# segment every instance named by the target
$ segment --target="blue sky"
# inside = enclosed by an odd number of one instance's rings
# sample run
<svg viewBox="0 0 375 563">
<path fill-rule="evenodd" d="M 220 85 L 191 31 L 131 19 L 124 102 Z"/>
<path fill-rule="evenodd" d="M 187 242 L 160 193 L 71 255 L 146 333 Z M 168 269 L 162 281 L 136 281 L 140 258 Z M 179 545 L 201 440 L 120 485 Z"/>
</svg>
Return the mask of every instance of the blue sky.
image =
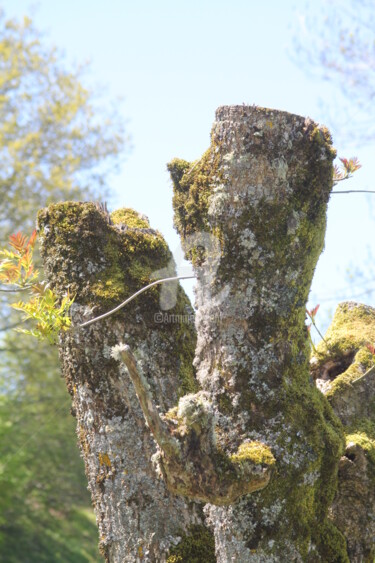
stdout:
<svg viewBox="0 0 375 563">
<path fill-rule="evenodd" d="M 334 105 L 339 98 L 333 86 L 306 74 L 301 66 L 292 61 L 293 37 L 299 27 L 298 12 L 303 10 L 303 3 L 289 0 L 231 0 L 169 1 L 135 0 L 66 0 L 62 2 L 42 0 L 34 5 L 25 0 L 3 0 L 1 4 L 8 17 L 34 13 L 33 19 L 37 27 L 45 32 L 47 40 L 64 50 L 68 61 L 91 61 L 91 80 L 105 86 L 104 98 L 124 97 L 119 107 L 121 115 L 126 122 L 133 146 L 120 173 L 110 182 L 115 194 L 110 207 L 130 206 L 146 214 L 154 227 L 162 231 L 173 251 L 179 243 L 172 224 L 171 186 L 165 164 L 176 156 L 190 160 L 198 158 L 207 148 L 215 110 L 219 105 L 248 103 L 280 109 L 312 117 L 316 121 L 330 125 L 319 103 L 320 98 L 326 98 Z M 348 298 L 368 287 L 349 290 L 345 272 L 347 268 L 366 263 L 367 247 L 373 243 L 375 219 L 371 215 L 368 196 L 356 195 L 332 196 L 329 208 L 326 248 L 319 262 L 313 286 L 312 304 L 322 302 L 323 316 L 335 306 L 335 299 L 324 301 L 330 297 Z M 340 156 L 359 156 L 364 168 L 344 188 L 371 189 L 371 163 L 374 147 L 359 148 L 336 145 Z M 318 18 L 323 0 L 316 0 L 314 7 Z M 357 299 L 369 302 L 369 295 Z"/>
</svg>

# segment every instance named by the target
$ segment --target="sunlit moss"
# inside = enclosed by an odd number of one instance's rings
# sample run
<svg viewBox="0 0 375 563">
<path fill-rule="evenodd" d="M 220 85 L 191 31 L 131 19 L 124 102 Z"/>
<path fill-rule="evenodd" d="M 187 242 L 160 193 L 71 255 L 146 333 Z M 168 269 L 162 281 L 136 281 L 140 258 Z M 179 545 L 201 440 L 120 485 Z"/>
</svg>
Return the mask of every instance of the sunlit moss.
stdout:
<svg viewBox="0 0 375 563">
<path fill-rule="evenodd" d="M 237 452 L 230 456 L 230 460 L 234 463 L 239 463 L 250 462 L 255 464 L 273 466 L 276 462 L 270 448 L 266 445 L 256 441 L 252 442 L 247 442 L 240 445 Z"/>
</svg>

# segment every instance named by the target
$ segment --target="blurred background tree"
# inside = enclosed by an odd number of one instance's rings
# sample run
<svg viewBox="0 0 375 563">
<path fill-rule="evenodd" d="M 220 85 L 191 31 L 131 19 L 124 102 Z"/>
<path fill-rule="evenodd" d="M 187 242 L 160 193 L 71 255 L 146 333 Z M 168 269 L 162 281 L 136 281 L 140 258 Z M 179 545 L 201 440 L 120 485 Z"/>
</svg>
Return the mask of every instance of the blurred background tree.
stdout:
<svg viewBox="0 0 375 563">
<path fill-rule="evenodd" d="M 333 96 L 325 96 L 321 103 L 325 114 L 340 144 L 346 141 L 357 146 L 373 142 L 375 138 L 375 8 L 373 0 L 339 0 L 332 2 L 325 0 L 317 9 L 310 4 L 305 4 L 298 17 L 299 27 L 295 37 L 293 57 L 301 68 L 326 80 L 333 86 Z"/>
<path fill-rule="evenodd" d="M 62 54 L 48 44 L 29 18 L 22 21 L 9 20 L 1 13 L 0 21 L 0 154 L 2 165 L 0 172 L 0 245 L 5 246 L 10 234 L 19 230 L 29 235 L 33 229 L 37 210 L 54 201 L 104 199 L 109 195 L 108 178 L 118 165 L 127 143 L 122 122 L 112 108 L 103 108 L 96 93 L 85 86 L 87 66 L 71 68 L 65 63 Z M 89 497 L 83 465 L 76 443 L 75 422 L 70 413 L 70 400 L 60 374 L 56 350 L 45 344 L 36 345 L 31 339 L 12 330 L 20 321 L 20 314 L 14 315 L 9 308 L 10 294 L 1 293 L 0 326 L 0 561 L 8 563 L 31 562 L 99 562 L 97 531 Z"/>
<path fill-rule="evenodd" d="M 345 156 L 358 155 L 361 148 L 366 149 L 375 143 L 375 3 L 371 0 L 339 0 L 332 2 L 325 0 L 318 5 L 307 3 L 298 8 L 298 27 L 294 36 L 292 58 L 305 72 L 326 80 L 328 88 L 320 102 L 323 119 L 333 133 L 334 143 L 341 155 L 345 150 Z M 335 295 L 323 297 L 318 295 L 313 296 L 314 302 L 329 303 L 351 299 L 372 304 L 375 297 L 375 252 L 372 232 L 368 235 L 367 257 L 359 262 L 357 257 L 353 255 L 346 273 L 346 289 L 338 290 Z M 375 194 L 365 196 L 369 212 L 375 221 Z M 328 326 L 333 310 L 331 314 L 319 319 L 322 327 Z M 361 185 L 357 189 L 375 190 L 374 185 Z M 343 183 L 337 189 L 352 189 L 351 185 Z M 338 195 L 332 197 L 345 197 L 358 198 L 362 196 L 354 195 Z"/>
</svg>

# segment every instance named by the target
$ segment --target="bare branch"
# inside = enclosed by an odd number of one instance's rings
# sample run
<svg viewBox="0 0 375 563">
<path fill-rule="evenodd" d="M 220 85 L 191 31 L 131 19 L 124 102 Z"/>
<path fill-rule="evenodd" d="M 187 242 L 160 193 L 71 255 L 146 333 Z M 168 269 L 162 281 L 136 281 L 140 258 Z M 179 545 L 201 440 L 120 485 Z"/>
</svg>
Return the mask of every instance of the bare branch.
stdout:
<svg viewBox="0 0 375 563">
<path fill-rule="evenodd" d="M 180 457 L 180 451 L 178 443 L 170 434 L 168 428 L 161 418 L 154 404 L 152 395 L 150 391 L 150 387 L 144 375 L 138 370 L 136 361 L 128 346 L 123 344 L 115 346 L 112 350 L 112 356 L 117 360 L 121 359 L 127 368 L 138 398 L 145 418 L 156 440 L 163 452 L 172 457 Z"/>
</svg>

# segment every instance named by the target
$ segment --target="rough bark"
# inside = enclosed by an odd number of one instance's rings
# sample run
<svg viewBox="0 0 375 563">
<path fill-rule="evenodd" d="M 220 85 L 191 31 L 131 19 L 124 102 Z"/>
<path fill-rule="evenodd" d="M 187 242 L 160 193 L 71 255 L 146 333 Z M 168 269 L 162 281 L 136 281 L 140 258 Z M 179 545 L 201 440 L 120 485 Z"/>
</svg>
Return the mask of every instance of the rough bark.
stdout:
<svg viewBox="0 0 375 563">
<path fill-rule="evenodd" d="M 332 162 L 334 155 L 329 134 L 310 120 L 295 115 L 254 107 L 222 107 L 217 111 L 210 149 L 195 166 L 177 159 L 169 165 L 174 183 L 175 222 L 197 274 L 197 344 L 195 362 L 199 383 L 210 396 L 217 419 L 216 436 L 222 450 L 231 456 L 242 443 L 256 441 L 268 446 L 276 460 L 276 468 L 268 486 L 262 491 L 243 497 L 237 503 L 221 507 L 213 503 L 206 506 L 205 513 L 215 535 L 217 561 L 334 561 L 345 549 L 344 538 L 325 517 L 335 494 L 338 462 L 343 444 L 342 430 L 327 401 L 310 381 L 308 336 L 305 326 L 305 307 L 315 265 L 323 246 L 327 204 L 332 185 Z M 204 265 L 207 258 L 191 235 L 207 230 L 219 240 L 220 246 L 214 268 L 208 276 Z"/>
<path fill-rule="evenodd" d="M 74 330 L 61 336 L 60 353 L 62 368 L 72 400 L 72 412 L 77 420 L 77 432 L 99 529 L 100 550 L 106 560 L 115 563 L 142 561 L 165 561 L 171 547 L 181 541 L 181 536 L 193 527 L 195 536 L 208 533 L 203 525 L 201 508 L 180 497 L 170 494 L 153 468 L 152 457 L 156 451 L 155 443 L 145 422 L 129 375 L 111 356 L 112 347 L 125 339 L 135 353 L 158 408 L 164 411 L 176 403 L 178 396 L 197 388 L 192 365 L 195 343 L 194 325 L 190 323 L 177 327 L 158 324 L 154 316 L 159 310 L 159 288 L 155 288 L 116 315 L 85 328 Z M 94 205 L 69 202 L 51 206 L 39 213 L 38 220 L 46 273 L 54 289 L 60 294 L 68 291 L 76 298 L 71 312 L 74 327 L 111 308 L 147 283 L 153 271 L 170 266 L 171 255 L 160 233 L 151 230 L 146 219 L 127 209 L 113 213 L 111 221 Z M 171 313 L 189 316 L 193 315 L 188 299 L 180 288 L 176 305 Z"/>
<path fill-rule="evenodd" d="M 63 369 L 73 400 L 80 440 L 99 526 L 103 551 L 108 561 L 179 561 L 256 562 L 289 561 L 325 562 L 372 561 L 374 530 L 365 518 L 374 519 L 373 470 L 373 356 L 365 343 L 375 341 L 375 315 L 367 308 L 354 344 L 339 346 L 350 315 L 332 326 L 329 346 L 321 344 L 310 365 L 310 347 L 305 322 L 305 307 L 316 262 L 323 247 L 327 204 L 332 186 L 332 161 L 335 155 L 328 131 L 303 117 L 257 107 L 235 106 L 218 108 L 209 150 L 195 164 L 176 159 L 169 164 L 174 187 L 175 224 L 197 277 L 196 347 L 192 325 L 157 322 L 159 291 L 155 288 L 114 318 L 62 335 L 60 348 Z M 152 271 L 166 268 L 171 257 L 162 238 L 137 213 L 127 210 L 113 214 L 113 226 L 93 204 L 61 204 L 40 212 L 39 219 L 46 270 L 52 285 L 61 294 L 68 289 L 77 295 L 73 313 L 74 324 L 112 307 L 148 282 Z M 171 318 L 182 320 L 189 306 L 181 288 Z M 210 545 L 208 525 L 215 538 L 215 556 Z M 360 310 L 360 306 L 346 304 L 347 310 Z M 356 499 L 354 517 L 351 509 L 353 494 Z M 197 379 L 192 371 L 193 350 Z"/>
</svg>

